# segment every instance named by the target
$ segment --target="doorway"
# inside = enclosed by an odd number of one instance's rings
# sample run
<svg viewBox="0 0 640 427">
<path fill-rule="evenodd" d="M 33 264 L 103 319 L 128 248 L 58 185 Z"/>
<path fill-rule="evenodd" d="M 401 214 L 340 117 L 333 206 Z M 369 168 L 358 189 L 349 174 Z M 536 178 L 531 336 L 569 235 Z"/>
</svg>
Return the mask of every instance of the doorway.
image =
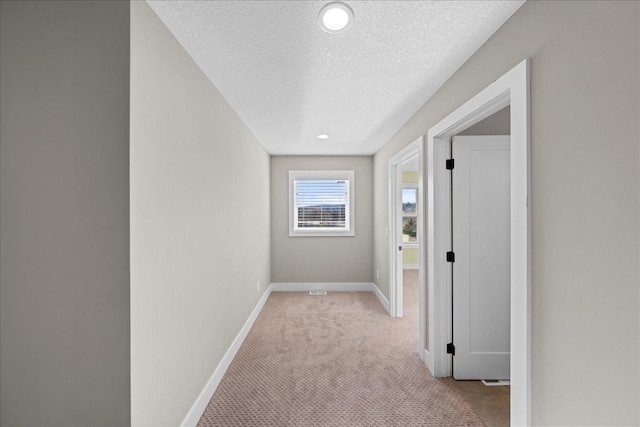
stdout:
<svg viewBox="0 0 640 427">
<path fill-rule="evenodd" d="M 450 200 L 451 190 L 451 181 L 446 168 L 450 153 L 449 143 L 452 137 L 506 107 L 510 107 L 511 140 L 509 158 L 510 177 L 509 200 L 510 211 L 509 284 L 510 387 L 511 425 L 531 425 L 531 381 L 530 274 L 530 191 L 529 60 L 524 60 L 515 67 L 442 120 L 428 132 L 427 143 L 427 210 L 428 228 L 427 232 L 428 274 L 428 345 L 425 351 L 426 362 L 434 377 L 451 377 L 452 370 L 452 353 L 447 351 L 452 341 L 452 269 L 447 254 L 452 246 L 451 226 L 452 216 Z"/>
<path fill-rule="evenodd" d="M 418 353 L 424 362 L 424 356 L 426 324 L 425 307 L 425 274 L 424 261 L 425 233 L 423 189 L 423 152 L 424 141 L 422 137 L 413 142 L 389 160 L 389 221 L 388 225 L 389 243 L 389 268 L 390 316 L 395 317 L 403 317 L 404 312 L 403 301 L 404 272 L 409 269 L 414 277 L 417 271 L 418 293 L 419 344 Z"/>
</svg>

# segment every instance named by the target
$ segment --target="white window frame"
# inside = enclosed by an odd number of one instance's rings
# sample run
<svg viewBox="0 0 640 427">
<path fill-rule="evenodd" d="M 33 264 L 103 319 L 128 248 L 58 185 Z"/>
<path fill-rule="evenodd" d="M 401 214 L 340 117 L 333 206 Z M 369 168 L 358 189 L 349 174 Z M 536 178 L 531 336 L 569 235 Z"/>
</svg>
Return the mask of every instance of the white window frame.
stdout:
<svg viewBox="0 0 640 427">
<path fill-rule="evenodd" d="M 419 211 L 419 200 L 420 196 L 418 183 L 402 183 L 401 192 L 401 199 L 402 197 L 402 190 L 407 189 L 416 189 L 416 210 L 414 214 L 405 214 L 404 210 L 401 209 L 400 216 L 402 222 L 405 217 L 415 217 L 417 224 L 416 230 L 417 230 L 416 238 L 415 242 L 403 242 L 403 246 L 410 248 L 413 247 L 417 248 L 421 242 L 420 241 L 420 229 L 419 231 L 420 223 L 418 220 L 420 214 Z"/>
<path fill-rule="evenodd" d="M 289 237 L 351 237 L 355 236 L 355 170 L 289 170 Z M 345 229 L 330 228 L 322 229 L 318 228 L 302 229 L 295 227 L 297 208 L 297 200 L 295 192 L 295 180 L 348 180 L 349 184 L 347 188 L 348 193 L 347 204 L 345 207 Z"/>
</svg>

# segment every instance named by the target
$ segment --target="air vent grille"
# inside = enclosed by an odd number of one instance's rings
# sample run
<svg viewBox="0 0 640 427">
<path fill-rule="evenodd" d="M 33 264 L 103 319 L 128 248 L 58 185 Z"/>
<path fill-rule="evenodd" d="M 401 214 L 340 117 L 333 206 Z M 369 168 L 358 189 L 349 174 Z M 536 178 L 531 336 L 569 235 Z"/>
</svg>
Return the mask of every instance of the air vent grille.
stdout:
<svg viewBox="0 0 640 427">
<path fill-rule="evenodd" d="M 309 295 L 316 296 L 322 295 L 326 295 L 327 293 L 327 291 L 321 290 L 313 290 L 309 292 Z"/>
</svg>

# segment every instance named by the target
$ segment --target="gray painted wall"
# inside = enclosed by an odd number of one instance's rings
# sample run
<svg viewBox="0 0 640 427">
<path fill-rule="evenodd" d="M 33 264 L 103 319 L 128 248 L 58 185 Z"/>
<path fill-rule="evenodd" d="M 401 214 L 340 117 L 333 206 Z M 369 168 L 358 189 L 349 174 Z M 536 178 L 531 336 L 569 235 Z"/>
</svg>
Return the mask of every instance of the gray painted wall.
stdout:
<svg viewBox="0 0 640 427">
<path fill-rule="evenodd" d="M 374 191 L 356 196 L 356 206 L 374 207 L 374 214 L 357 221 L 357 237 L 293 242 L 286 232 L 286 184 L 286 175 L 271 173 L 273 223 L 269 218 L 269 157 L 144 2 L 132 3 L 133 15 L 131 212 L 132 230 L 132 420 L 138 424 L 179 424 L 259 298 L 254 282 L 269 283 L 269 248 L 273 254 L 274 281 L 371 281 L 376 267 L 382 272 L 377 284 L 387 295 L 387 159 L 527 56 L 532 58 L 533 274 L 533 419 L 535 425 L 639 425 L 640 152 L 639 148 L 640 10 L 637 2 L 527 2 L 374 157 L 372 174 L 371 159 L 352 162 L 358 186 L 367 172 Z M 129 421 L 129 5 L 125 2 L 5 2 L 1 3 L 0 68 L 0 235 L 0 423 L 4 425 L 127 425 Z M 342 168 L 346 158 L 273 158 L 272 167 L 291 160 L 290 168 Z M 350 262 L 331 273 L 316 266 L 335 263 L 334 252 Z M 286 259 L 300 260 L 301 269 L 286 267 Z M 300 248 L 316 255 L 295 259 Z M 237 208 L 232 210 L 220 202 L 220 194 Z"/>
<path fill-rule="evenodd" d="M 0 236 L 0 425 L 5 426 L 125 426 L 130 422 L 129 352 L 129 2 L 9 2 L 1 1 L 0 48 Z"/>
<path fill-rule="evenodd" d="M 499 111 L 461 132 L 460 135 L 470 135 L 474 136 L 483 135 L 510 135 L 510 107 L 506 107 Z"/>
<path fill-rule="evenodd" d="M 272 156 L 271 161 L 271 239 L 272 282 L 371 282 L 373 276 L 372 255 L 373 236 L 372 232 L 373 216 L 372 157 L 340 157 Z M 288 208 L 288 170 L 330 170 L 355 170 L 355 237 L 289 237 L 288 232 L 289 213 Z"/>
<path fill-rule="evenodd" d="M 388 295 L 387 268 L 387 161 L 393 155 L 525 58 L 531 58 L 532 188 L 532 393 L 533 424 L 538 425 L 638 425 L 640 343 L 639 300 L 640 162 L 639 97 L 639 21 L 639 2 L 527 2 L 514 15 L 385 145 L 374 157 L 374 268 L 381 269 L 381 279 L 376 281 L 379 288 Z"/>
<path fill-rule="evenodd" d="M 145 2 L 131 2 L 131 248 L 132 424 L 143 426 L 179 425 L 195 401 L 270 282 L 269 156 L 257 140 Z M 257 281 L 261 284 L 260 292 L 256 292 Z"/>
</svg>

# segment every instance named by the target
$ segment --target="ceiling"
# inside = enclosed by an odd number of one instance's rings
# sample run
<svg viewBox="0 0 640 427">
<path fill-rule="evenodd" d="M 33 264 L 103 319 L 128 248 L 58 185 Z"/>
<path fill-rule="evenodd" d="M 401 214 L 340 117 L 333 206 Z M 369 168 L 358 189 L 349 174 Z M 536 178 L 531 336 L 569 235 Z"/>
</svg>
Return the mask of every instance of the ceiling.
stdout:
<svg viewBox="0 0 640 427">
<path fill-rule="evenodd" d="M 249 128 L 272 155 L 370 155 L 376 152 L 499 27 L 522 5 L 524 1 L 345 1 L 354 11 L 354 22 L 348 30 L 339 34 L 326 33 L 318 25 L 318 13 L 328 1 L 149 1 L 149 4 Z M 330 134 L 328 140 L 318 140 L 317 134 Z"/>
</svg>

